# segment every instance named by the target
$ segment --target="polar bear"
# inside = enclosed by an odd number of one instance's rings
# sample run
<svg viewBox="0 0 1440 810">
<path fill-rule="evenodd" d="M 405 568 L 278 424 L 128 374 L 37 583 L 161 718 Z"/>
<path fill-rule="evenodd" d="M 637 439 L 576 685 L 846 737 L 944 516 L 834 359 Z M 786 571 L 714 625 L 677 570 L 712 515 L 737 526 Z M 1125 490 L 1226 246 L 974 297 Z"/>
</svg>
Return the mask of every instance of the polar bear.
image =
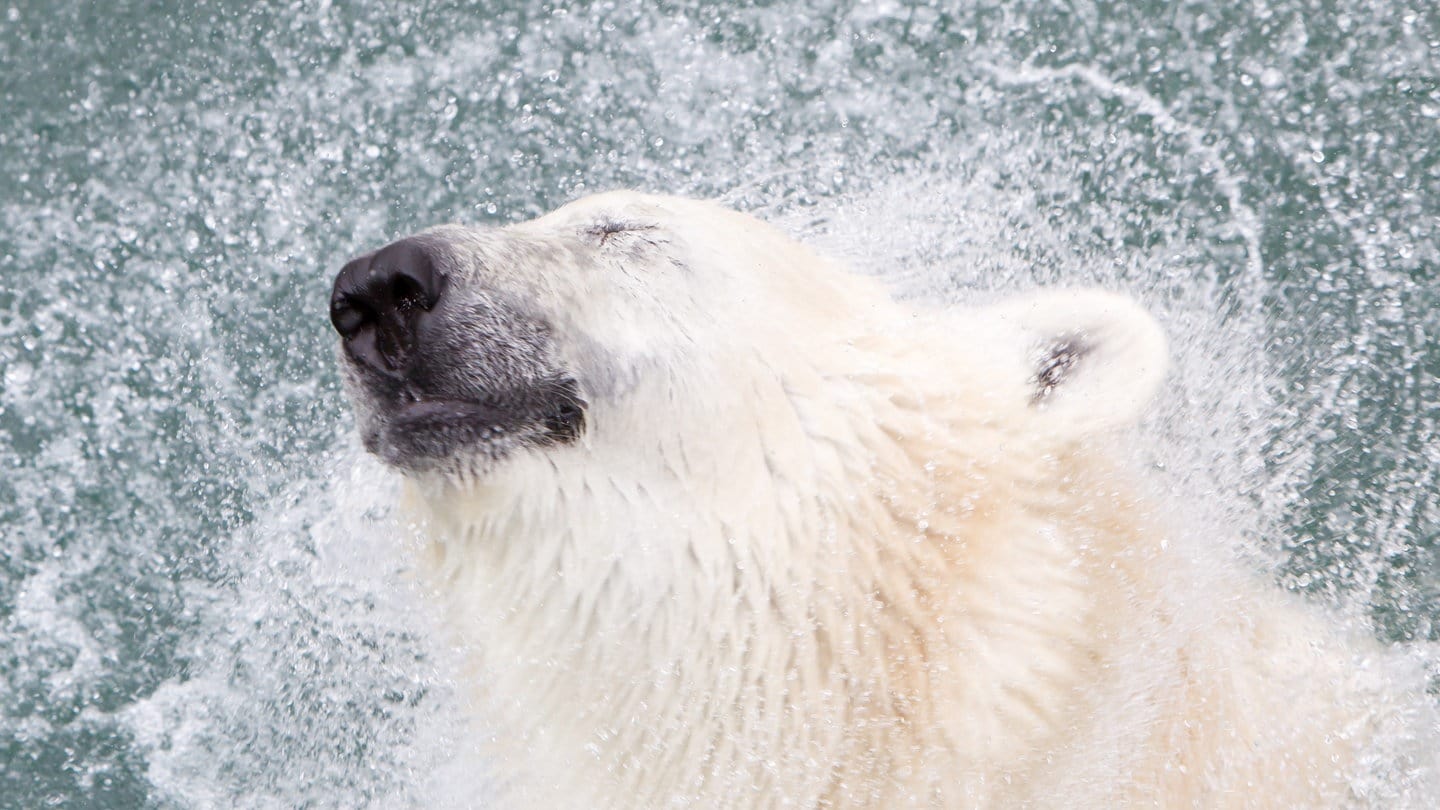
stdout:
<svg viewBox="0 0 1440 810">
<path fill-rule="evenodd" d="M 1144 408 L 1167 371 L 1166 341 L 1154 320 L 1127 297 L 1094 290 L 1051 291 L 971 310 L 920 309 L 893 302 L 877 281 L 847 273 L 761 221 L 710 203 L 618 191 L 585 198 L 533 221 L 502 228 L 436 227 L 349 262 L 337 277 L 330 307 L 363 445 L 405 475 L 407 504 L 426 538 L 419 567 L 474 661 L 473 679 L 495 733 L 493 755 L 512 806 L 592 808 L 1329 807 L 1392 803 L 1416 796 L 1434 750 L 1398 744 L 1431 720 L 1424 700 L 1395 698 L 1390 675 L 1376 675 L 1381 648 L 1246 577 L 1208 577 L 1166 546 L 1162 523 L 1107 449 Z"/>
</svg>

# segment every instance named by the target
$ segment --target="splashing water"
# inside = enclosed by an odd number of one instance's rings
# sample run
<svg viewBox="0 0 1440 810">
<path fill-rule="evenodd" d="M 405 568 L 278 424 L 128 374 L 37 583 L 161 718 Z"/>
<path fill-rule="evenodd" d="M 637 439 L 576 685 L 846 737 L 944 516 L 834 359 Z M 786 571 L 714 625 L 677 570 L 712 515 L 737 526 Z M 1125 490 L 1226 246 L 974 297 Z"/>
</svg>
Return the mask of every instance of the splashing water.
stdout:
<svg viewBox="0 0 1440 810">
<path fill-rule="evenodd" d="M 394 481 L 356 450 L 335 376 L 324 309 L 330 277 L 347 256 L 433 222 L 525 219 L 583 192 L 622 186 L 722 198 L 767 217 L 915 299 L 970 303 L 1041 284 L 1098 284 L 1131 290 L 1158 314 L 1172 337 L 1176 372 L 1136 454 L 1151 465 L 1180 527 L 1230 526 L 1234 549 L 1290 586 L 1347 611 L 1428 662 L 1440 628 L 1439 350 L 1432 340 L 1440 321 L 1440 16 L 1428 2 L 1120 3 L 979 3 L 954 14 L 915 4 L 724 3 L 530 5 L 303 1 L 290 3 L 0 4 L 0 520 L 0 807 L 463 807 L 500 777 L 474 767 L 481 730 L 467 725 L 453 660 L 411 584 L 390 511 Z"/>
</svg>

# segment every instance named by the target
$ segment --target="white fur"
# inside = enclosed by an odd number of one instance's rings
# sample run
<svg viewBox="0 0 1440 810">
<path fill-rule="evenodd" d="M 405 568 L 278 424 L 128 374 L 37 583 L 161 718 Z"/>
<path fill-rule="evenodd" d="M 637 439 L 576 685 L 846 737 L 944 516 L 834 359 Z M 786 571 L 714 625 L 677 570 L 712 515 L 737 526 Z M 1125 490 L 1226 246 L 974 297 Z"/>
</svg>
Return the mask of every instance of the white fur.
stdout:
<svg viewBox="0 0 1440 810">
<path fill-rule="evenodd" d="M 408 498 L 430 539 L 423 569 L 448 606 L 456 635 L 474 651 L 474 679 L 497 730 L 494 753 L 513 807 L 1337 807 L 1375 799 L 1382 784 L 1400 791 L 1408 760 L 1375 744 L 1410 721 L 1371 667 L 1379 646 L 1343 636 L 1285 596 L 1239 578 L 1205 581 L 1159 541 L 1158 522 L 1105 453 L 1110 431 L 1135 419 L 1165 372 L 1165 343 L 1152 319 L 1125 298 L 1095 291 L 1053 292 L 970 312 L 920 312 L 895 305 L 875 283 L 843 272 L 759 221 L 705 203 L 613 193 L 587 199 L 498 235 L 440 228 L 459 257 L 488 239 L 551 247 L 533 265 L 490 269 L 486 281 L 513 291 L 554 319 L 562 355 L 593 387 L 587 434 L 578 445 L 528 451 L 475 478 L 411 480 Z M 1080 335 L 1091 349 L 1049 396 L 1036 399 L 1035 363 L 1050 341 Z M 599 242 L 586 231 L 600 217 L 655 226 Z"/>
</svg>

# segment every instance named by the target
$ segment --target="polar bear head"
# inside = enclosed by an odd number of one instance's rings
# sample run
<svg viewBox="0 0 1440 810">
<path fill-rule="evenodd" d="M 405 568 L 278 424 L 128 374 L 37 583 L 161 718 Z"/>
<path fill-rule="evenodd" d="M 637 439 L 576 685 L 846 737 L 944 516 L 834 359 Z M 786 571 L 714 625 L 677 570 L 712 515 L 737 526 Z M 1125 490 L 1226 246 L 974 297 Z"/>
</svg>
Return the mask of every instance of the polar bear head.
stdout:
<svg viewBox="0 0 1440 810">
<path fill-rule="evenodd" d="M 404 239 L 348 262 L 335 281 L 330 318 L 340 335 L 343 372 L 366 448 L 410 475 L 482 477 L 517 455 L 591 452 L 683 429 L 724 436 L 754 426 L 756 409 L 776 406 L 763 392 L 775 386 L 799 396 L 826 397 L 813 386 L 909 367 L 916 353 L 929 353 L 930 387 L 970 394 L 975 417 L 1068 439 L 1133 417 L 1149 397 L 1165 365 L 1164 343 L 1152 320 L 1126 299 L 1093 291 L 1050 293 L 966 313 L 914 312 L 893 304 L 875 282 L 842 271 L 768 225 L 713 204 L 618 191 L 584 198 L 531 222 L 490 230 L 447 224 Z M 900 346 L 901 358 L 874 351 L 881 343 Z"/>
</svg>

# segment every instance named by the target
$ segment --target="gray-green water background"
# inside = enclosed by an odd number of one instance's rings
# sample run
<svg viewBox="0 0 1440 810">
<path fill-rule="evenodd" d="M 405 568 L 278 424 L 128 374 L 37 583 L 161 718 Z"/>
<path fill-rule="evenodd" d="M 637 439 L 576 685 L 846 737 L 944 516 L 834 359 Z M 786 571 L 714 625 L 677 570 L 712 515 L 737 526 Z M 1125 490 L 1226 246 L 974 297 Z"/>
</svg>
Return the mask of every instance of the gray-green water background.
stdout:
<svg viewBox="0 0 1440 810">
<path fill-rule="evenodd" d="M 1179 500 L 1279 561 L 1279 579 L 1368 616 L 1378 636 L 1415 645 L 1440 634 L 1437 306 L 1440 290 L 1440 11 L 1431 0 L 1224 2 L 729 3 L 157 2 L 0 2 L 0 808 L 337 807 L 464 804 L 464 767 L 436 794 L 423 786 L 464 741 L 432 643 L 407 623 L 403 599 L 354 571 L 342 517 L 384 500 L 384 486 L 358 472 L 324 315 L 330 277 L 348 255 L 436 221 L 498 222 L 529 217 L 586 191 L 625 186 L 722 198 L 777 219 L 868 271 L 894 275 L 905 294 L 959 302 L 1037 283 L 1103 283 L 1131 290 L 1162 314 L 1180 359 L 1163 413 L 1151 424 L 1153 467 Z"/>
</svg>

